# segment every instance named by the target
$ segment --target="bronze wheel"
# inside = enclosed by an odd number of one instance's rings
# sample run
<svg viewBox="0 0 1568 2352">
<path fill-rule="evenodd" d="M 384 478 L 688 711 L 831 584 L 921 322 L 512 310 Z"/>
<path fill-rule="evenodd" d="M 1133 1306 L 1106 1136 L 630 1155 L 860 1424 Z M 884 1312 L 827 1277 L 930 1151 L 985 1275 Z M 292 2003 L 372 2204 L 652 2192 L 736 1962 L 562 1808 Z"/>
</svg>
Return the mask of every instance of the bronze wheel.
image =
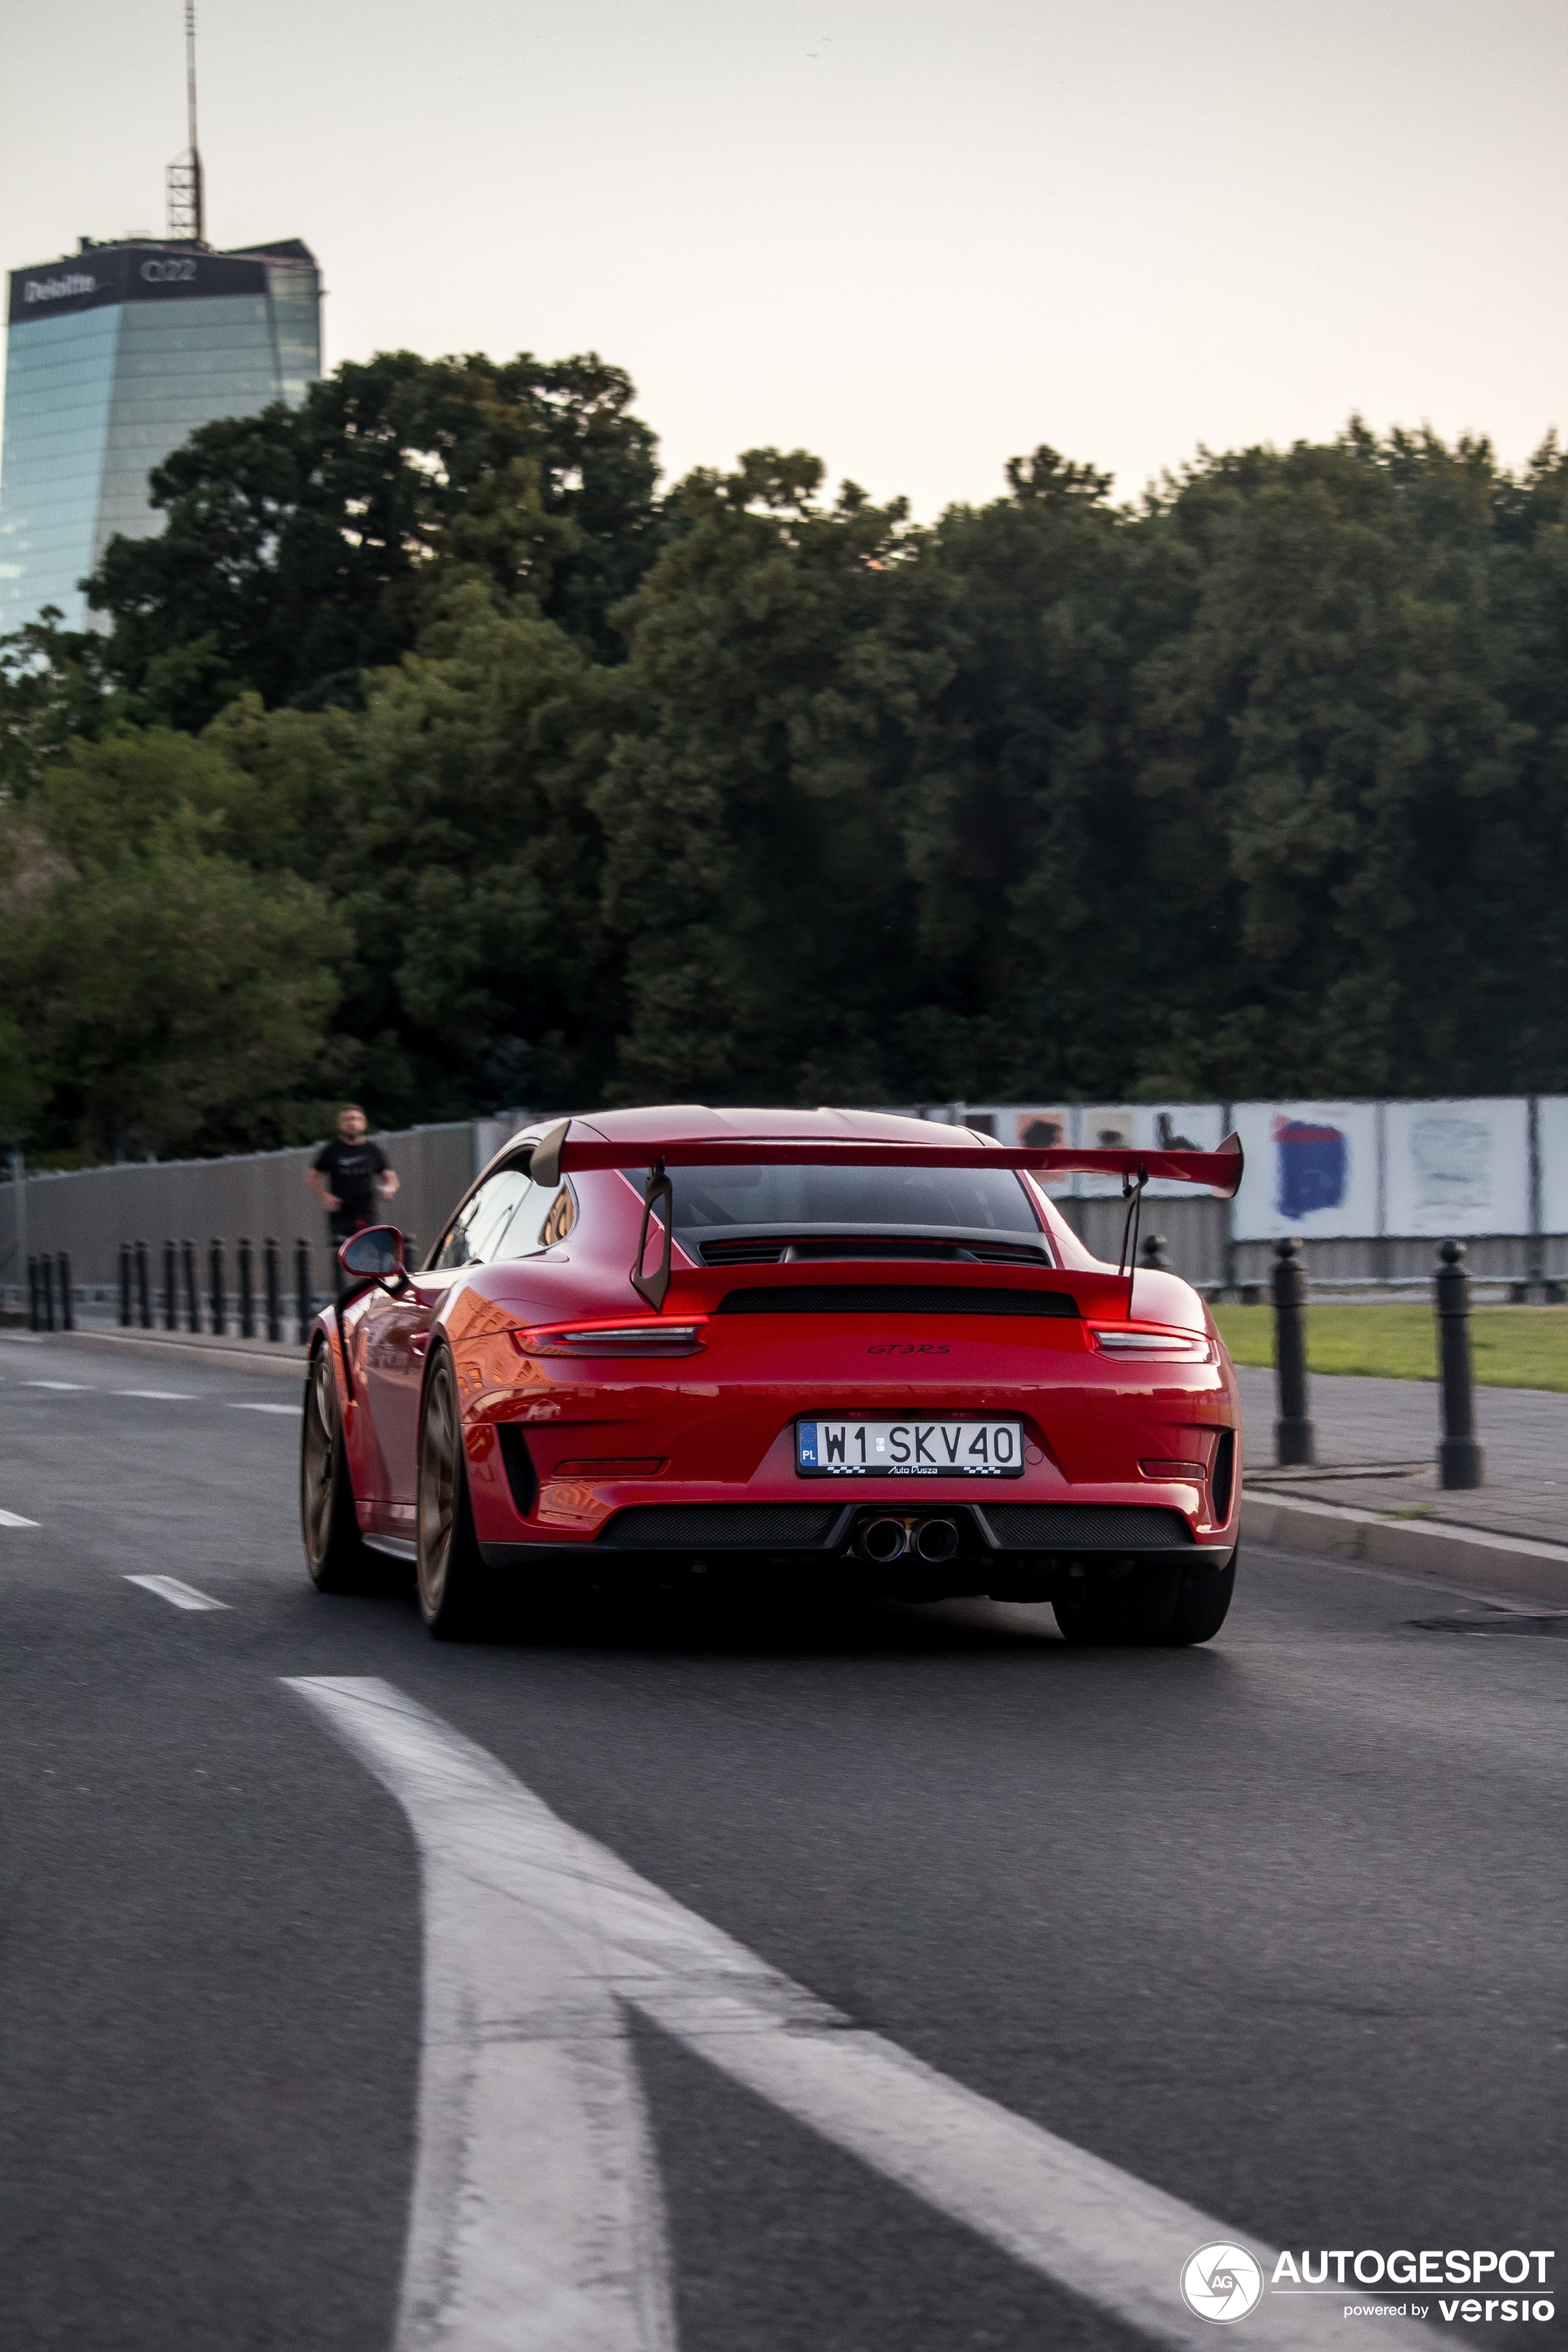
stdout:
<svg viewBox="0 0 1568 2352">
<path fill-rule="evenodd" d="M 431 1363 L 421 1417 L 416 1489 L 417 1589 L 421 1612 L 431 1633 L 439 1639 L 460 1637 L 479 1629 L 486 1579 L 473 1531 L 463 1462 L 461 1420 L 455 1370 L 449 1353 L 443 1347 Z"/>
<path fill-rule="evenodd" d="M 319 1590 L 331 1592 L 363 1590 L 370 1565 L 358 1528 L 339 1410 L 334 1370 L 328 1347 L 319 1343 L 309 1364 L 303 1404 L 300 1491 L 301 1530 L 309 1574 Z"/>
</svg>

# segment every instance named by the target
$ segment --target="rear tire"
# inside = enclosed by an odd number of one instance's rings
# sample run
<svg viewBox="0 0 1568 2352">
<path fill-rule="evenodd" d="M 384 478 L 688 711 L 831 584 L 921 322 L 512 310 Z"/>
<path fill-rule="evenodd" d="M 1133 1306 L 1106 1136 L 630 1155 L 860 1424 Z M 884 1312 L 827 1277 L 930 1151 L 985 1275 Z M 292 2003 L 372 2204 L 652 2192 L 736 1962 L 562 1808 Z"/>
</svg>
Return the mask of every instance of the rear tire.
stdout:
<svg viewBox="0 0 1568 2352">
<path fill-rule="evenodd" d="M 468 1487 L 456 1371 L 449 1353 L 444 1347 L 434 1356 L 427 1377 L 420 1421 L 416 1494 L 417 1591 L 421 1614 L 432 1637 L 441 1640 L 473 1639 L 485 1631 L 494 1612 L 494 1588 L 479 1551 Z"/>
<path fill-rule="evenodd" d="M 1077 1646 L 1188 1646 L 1212 1639 L 1226 1620 L 1235 1585 L 1235 1554 L 1226 1567 L 1216 1570 L 1202 1559 L 1128 1562 L 1125 1574 L 1085 1578 L 1075 1590 L 1054 1600 L 1052 1607 L 1064 1639 Z"/>
<path fill-rule="evenodd" d="M 363 1543 L 359 1530 L 330 1348 L 320 1341 L 310 1359 L 306 1380 L 301 1439 L 300 1496 L 301 1527 L 308 1571 L 317 1590 L 329 1594 L 362 1593 L 374 1589 L 380 1580 L 377 1563 Z"/>
<path fill-rule="evenodd" d="M 1239 1547 L 1223 1569 L 1213 1569 L 1205 1564 L 1188 1564 L 1184 1570 L 1183 1591 L 1163 1640 L 1167 1646 L 1193 1645 L 1207 1642 L 1218 1632 L 1226 1620 L 1233 1597 Z"/>
</svg>

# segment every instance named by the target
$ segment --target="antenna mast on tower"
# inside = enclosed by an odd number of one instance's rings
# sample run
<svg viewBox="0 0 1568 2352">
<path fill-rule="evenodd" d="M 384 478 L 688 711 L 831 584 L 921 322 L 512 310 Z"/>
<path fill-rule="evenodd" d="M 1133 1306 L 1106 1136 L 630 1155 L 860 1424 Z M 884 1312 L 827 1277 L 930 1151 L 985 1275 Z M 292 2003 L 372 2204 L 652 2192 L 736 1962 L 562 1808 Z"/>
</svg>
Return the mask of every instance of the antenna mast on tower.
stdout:
<svg viewBox="0 0 1568 2352">
<path fill-rule="evenodd" d="M 195 0 L 185 0 L 185 27 L 188 135 L 188 151 L 166 168 L 168 232 L 170 238 L 205 244 L 205 214 L 203 173 L 197 137 Z"/>
</svg>

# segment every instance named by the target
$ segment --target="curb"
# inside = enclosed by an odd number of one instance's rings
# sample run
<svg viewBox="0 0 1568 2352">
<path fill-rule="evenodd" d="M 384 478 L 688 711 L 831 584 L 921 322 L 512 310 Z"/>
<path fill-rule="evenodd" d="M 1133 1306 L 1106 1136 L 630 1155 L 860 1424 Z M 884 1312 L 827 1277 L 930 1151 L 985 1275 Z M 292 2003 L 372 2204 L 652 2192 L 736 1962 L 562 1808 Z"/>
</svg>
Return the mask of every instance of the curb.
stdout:
<svg viewBox="0 0 1568 2352">
<path fill-rule="evenodd" d="M 142 1331 L 79 1329 L 47 1335 L 51 1344 L 104 1347 L 212 1366 L 224 1371 L 244 1370 L 302 1381 L 307 1351 L 289 1343 L 227 1346 L 220 1339 L 194 1335 L 163 1337 Z"/>
<path fill-rule="evenodd" d="M 1299 1498 L 1244 1495 L 1241 1523 L 1244 1535 L 1254 1542 L 1375 1564 L 1568 1606 L 1568 1547 L 1439 1522 L 1388 1519 L 1368 1511 Z"/>
</svg>

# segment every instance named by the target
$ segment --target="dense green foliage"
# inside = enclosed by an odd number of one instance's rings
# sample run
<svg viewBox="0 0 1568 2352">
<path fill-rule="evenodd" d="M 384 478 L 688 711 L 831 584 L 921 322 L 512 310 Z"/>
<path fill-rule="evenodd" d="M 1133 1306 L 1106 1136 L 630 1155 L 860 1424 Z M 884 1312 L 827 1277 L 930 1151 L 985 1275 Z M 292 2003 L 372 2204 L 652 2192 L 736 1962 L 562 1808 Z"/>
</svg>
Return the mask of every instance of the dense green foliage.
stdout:
<svg viewBox="0 0 1568 2352">
<path fill-rule="evenodd" d="M 241 689 L 306 708 L 359 701 L 361 672 L 395 661 L 417 644 L 436 588 L 460 575 L 485 582 L 501 601 L 519 597 L 611 659 L 621 648 L 607 614 L 636 584 L 654 550 L 656 463 L 653 435 L 626 413 L 630 382 L 593 357 L 550 365 L 524 357 L 501 366 L 479 357 L 434 362 L 402 352 L 344 367 L 312 387 L 302 408 L 216 423 L 198 431 L 152 476 L 153 500 L 167 513 L 158 538 L 113 541 L 93 582 L 92 600 L 114 617 L 106 670 L 142 718 L 198 727 Z"/>
<path fill-rule="evenodd" d="M 815 458 L 763 451 L 655 498 L 654 446 L 623 377 L 599 362 L 424 362 L 395 354 L 323 383 L 302 410 L 205 427 L 160 471 L 164 535 L 111 546 L 92 585 L 104 635 L 33 631 L 0 665 L 0 1122 L 47 1152 L 220 1147 L 311 1132 L 329 1096 L 350 1090 L 389 1122 L 519 1103 L 1484 1092 L 1568 1088 L 1568 466 L 1551 445 L 1516 478 L 1483 446 L 1348 429 L 1334 444 L 1205 457 L 1135 507 L 1116 507 L 1102 478 L 1045 449 L 1008 467 L 1005 495 L 921 529 L 848 486 L 829 499 Z"/>
</svg>

